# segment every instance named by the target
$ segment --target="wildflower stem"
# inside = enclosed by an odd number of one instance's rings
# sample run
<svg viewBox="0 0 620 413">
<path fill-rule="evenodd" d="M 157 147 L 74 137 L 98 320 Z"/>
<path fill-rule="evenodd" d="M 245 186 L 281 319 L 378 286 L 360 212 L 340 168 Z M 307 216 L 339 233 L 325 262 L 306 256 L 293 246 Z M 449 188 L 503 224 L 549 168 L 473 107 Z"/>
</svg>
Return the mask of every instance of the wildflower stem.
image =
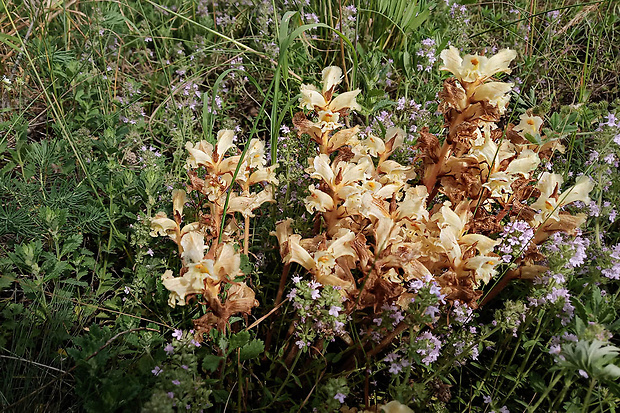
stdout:
<svg viewBox="0 0 620 413">
<path fill-rule="evenodd" d="M 479 306 L 483 306 L 487 304 L 499 294 L 512 280 L 520 278 L 520 267 L 519 269 L 510 271 L 506 273 L 494 287 L 484 297 Z"/>
<path fill-rule="evenodd" d="M 409 327 L 409 324 L 403 321 L 397 325 L 395 329 L 382 340 L 379 345 L 372 349 L 368 352 L 366 354 L 367 357 L 371 357 L 379 353 L 393 341 L 395 337 L 396 337 L 406 329 Z M 420 326 L 414 326 L 414 329 L 419 331 Z"/>
<path fill-rule="evenodd" d="M 266 409 L 270 407 L 273 403 L 273 402 L 277 400 L 282 391 L 287 384 L 298 361 L 302 353 L 303 352 L 297 352 L 297 354 L 291 366 L 288 370 L 287 375 L 285 379 L 280 387 L 274 396 L 272 400 L 264 409 Z"/>
<path fill-rule="evenodd" d="M 539 354 L 534 362 L 528 363 L 530 357 L 535 346 L 531 345 L 528 349 L 527 353 L 522 362 L 517 373 L 513 386 L 504 398 L 502 404 L 506 403 L 512 393 L 513 393 L 520 383 L 523 377 L 528 375 L 524 374 L 525 368 L 529 365 L 531 370 L 532 366 L 536 365 L 535 361 L 541 356 L 542 353 Z M 534 336 L 533 340 L 538 340 L 543 318 L 542 314 L 538 319 L 539 321 Z M 515 355 L 516 357 L 517 350 L 521 349 L 520 345 L 516 345 L 510 360 L 508 364 L 512 365 Z"/>
<path fill-rule="evenodd" d="M 596 379 L 592 378 L 586 396 L 584 400 L 582 412 L 587 412 L 590 404 L 590 400 L 594 387 L 596 383 Z"/>
<path fill-rule="evenodd" d="M 550 383 L 545 390 L 545 391 L 534 406 L 531 411 L 537 411 L 537 409 L 550 392 L 555 386 L 558 382 L 563 376 L 562 374 L 557 374 L 557 378 L 555 372 L 552 377 L 552 379 Z M 567 388 L 567 386 L 564 387 Z"/>
<path fill-rule="evenodd" d="M 434 370 L 434 371 L 430 376 L 425 379 L 424 383 L 425 385 L 431 382 L 436 377 L 444 370 L 452 366 L 453 366 L 454 359 L 448 360 L 440 367 Z M 492 335 L 500 329 L 500 327 L 496 327 L 480 338 L 479 342 L 481 342 Z M 463 350 L 469 350 L 474 347 L 478 345 L 475 341 Z"/>
<path fill-rule="evenodd" d="M 247 257 L 249 250 L 249 243 L 250 223 L 250 219 L 248 215 L 244 216 L 244 253 Z"/>
<path fill-rule="evenodd" d="M 339 38 L 340 44 L 340 48 L 342 63 L 342 68 L 344 75 L 344 79 L 347 91 L 350 87 L 350 86 L 347 74 L 345 54 L 344 45 L 344 41 L 342 37 Z M 343 31 L 342 26 L 342 0 L 339 0 L 338 4 L 339 8 L 339 31 L 341 32 Z"/>
<path fill-rule="evenodd" d="M 242 410 L 242 396 L 243 392 L 242 381 L 242 366 L 240 358 L 240 348 L 237 349 L 238 369 L 238 398 L 237 402 L 238 412 L 240 413 Z"/>
<path fill-rule="evenodd" d="M 601 239 L 600 228 L 600 214 L 598 214 L 599 216 L 596 217 L 595 222 L 595 238 L 597 245 L 598 249 L 601 250 L 602 248 Z M 599 212 L 601 209 L 602 203 L 602 199 L 603 191 L 599 191 L 597 203 L 598 209 Z M 600 186 L 601 180 L 601 172 L 599 172 L 598 179 L 599 186 Z"/>
<path fill-rule="evenodd" d="M 286 263 L 284 266 L 281 277 L 278 291 L 276 296 L 274 308 L 278 306 L 282 300 L 282 298 L 284 290 L 290 269 L 290 263 Z"/>
</svg>

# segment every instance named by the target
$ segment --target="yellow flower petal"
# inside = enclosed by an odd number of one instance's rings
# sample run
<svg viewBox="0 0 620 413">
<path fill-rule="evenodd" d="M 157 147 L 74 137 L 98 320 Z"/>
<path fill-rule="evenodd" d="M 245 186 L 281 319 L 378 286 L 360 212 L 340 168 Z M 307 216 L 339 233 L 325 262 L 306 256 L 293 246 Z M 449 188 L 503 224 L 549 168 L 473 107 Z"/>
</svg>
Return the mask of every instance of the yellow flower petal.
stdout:
<svg viewBox="0 0 620 413">
<path fill-rule="evenodd" d="M 342 80 L 342 71 L 340 67 L 334 66 L 330 66 L 323 69 L 322 74 L 322 82 L 323 86 L 322 90 L 323 94 L 324 94 L 340 83 Z"/>
<path fill-rule="evenodd" d="M 362 110 L 361 106 L 356 102 L 356 98 L 362 90 L 357 89 L 352 91 L 346 92 L 339 95 L 330 102 L 329 107 L 332 111 L 336 112 L 344 109 L 349 108 L 352 110 Z"/>
</svg>

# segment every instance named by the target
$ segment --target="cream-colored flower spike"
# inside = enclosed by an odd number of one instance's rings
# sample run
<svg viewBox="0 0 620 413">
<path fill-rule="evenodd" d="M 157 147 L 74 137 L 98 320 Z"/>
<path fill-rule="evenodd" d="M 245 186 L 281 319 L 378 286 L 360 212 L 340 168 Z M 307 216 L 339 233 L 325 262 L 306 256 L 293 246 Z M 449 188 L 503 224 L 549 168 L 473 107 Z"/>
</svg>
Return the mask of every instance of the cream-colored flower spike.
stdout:
<svg viewBox="0 0 620 413">
<path fill-rule="evenodd" d="M 560 208 L 573 202 L 580 201 L 587 204 L 590 202 L 589 193 L 594 188 L 594 184 L 590 178 L 584 175 L 579 177 L 574 186 L 564 193 L 559 192 L 563 182 L 563 177 L 559 174 L 545 172 L 541 177 L 536 187 L 542 192 L 538 199 L 531 207 L 540 211 L 534 218 L 535 224 L 540 224 L 549 219 L 559 221 L 559 216 Z"/>
<path fill-rule="evenodd" d="M 173 220 L 166 217 L 168 216 L 163 212 L 159 212 L 150 220 L 151 226 L 151 230 L 150 234 L 152 237 L 163 236 L 173 236 L 173 235 L 178 227 L 177 223 Z"/>
<path fill-rule="evenodd" d="M 342 93 L 334 97 L 333 93 L 335 88 L 342 81 L 342 71 L 339 67 L 333 66 L 325 68 L 322 72 L 322 88 L 320 92 L 314 85 L 301 84 L 300 108 L 304 109 L 313 110 L 319 115 L 319 122 L 322 132 L 333 130 L 343 126 L 339 123 L 341 112 L 347 109 L 356 110 L 361 110 L 361 106 L 356 101 L 356 97 L 360 93 L 360 89 Z"/>
<path fill-rule="evenodd" d="M 461 58 L 459 51 L 454 46 L 450 46 L 450 48 L 443 50 L 440 55 L 443 61 L 443 65 L 439 69 L 451 72 L 459 81 L 469 83 L 477 82 L 481 83 L 496 74 L 501 72 L 510 73 L 509 65 L 516 56 L 516 51 L 508 49 L 502 49 L 495 55 L 490 58 L 478 55 L 467 55 Z"/>
<path fill-rule="evenodd" d="M 539 130 L 543 123 L 543 119 L 537 116 L 533 116 L 526 113 L 520 116 L 520 123 L 514 127 L 513 131 L 519 132 L 519 135 L 525 138 L 527 134 L 528 134 L 535 138 L 539 135 Z"/>
<path fill-rule="evenodd" d="M 484 101 L 488 102 L 493 106 L 499 108 L 500 114 L 504 114 L 508 103 L 510 99 L 509 93 L 514 86 L 514 83 L 494 82 L 489 82 L 477 87 L 473 95 L 474 100 L 479 101 Z"/>
<path fill-rule="evenodd" d="M 337 266 L 336 259 L 346 256 L 355 257 L 355 252 L 351 245 L 356 235 L 349 230 L 342 228 L 335 234 L 335 238 L 326 245 L 322 244 L 321 248 L 310 254 L 301 244 L 301 236 L 297 234 L 290 235 L 287 239 L 288 244 L 289 254 L 284 257 L 284 261 L 288 263 L 295 262 L 299 264 L 312 273 L 317 281 L 322 284 L 337 286 L 347 289 L 354 288 L 352 282 L 344 280 L 336 276 Z"/>
</svg>

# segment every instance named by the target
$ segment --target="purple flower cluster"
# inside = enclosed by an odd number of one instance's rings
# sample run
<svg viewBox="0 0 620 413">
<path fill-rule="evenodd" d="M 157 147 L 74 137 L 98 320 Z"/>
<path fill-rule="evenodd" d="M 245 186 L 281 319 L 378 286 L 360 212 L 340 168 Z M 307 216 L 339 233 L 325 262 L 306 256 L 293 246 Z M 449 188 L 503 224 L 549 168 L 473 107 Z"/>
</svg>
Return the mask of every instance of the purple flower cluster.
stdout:
<svg viewBox="0 0 620 413">
<path fill-rule="evenodd" d="M 505 225 L 503 230 L 500 236 L 502 240 L 498 247 L 499 253 L 500 251 L 504 262 L 509 263 L 515 258 L 521 257 L 528 246 L 530 241 L 534 239 L 534 231 L 528 223 L 524 221 L 515 221 Z"/>
<path fill-rule="evenodd" d="M 343 7 L 341 21 L 336 27 L 340 31 L 352 42 L 358 41 L 359 36 L 356 29 L 357 13 L 357 8 L 352 4 L 347 6 Z M 340 37 L 334 33 L 334 40 L 340 41 Z"/>
<path fill-rule="evenodd" d="M 566 262 L 565 265 L 568 268 L 577 268 L 583 265 L 587 258 L 587 250 L 590 245 L 590 239 L 581 236 L 581 231 L 577 230 L 577 235 L 573 238 L 559 232 L 555 233 L 550 237 L 548 242 L 544 246 L 544 251 L 548 254 L 553 253 L 561 255 Z M 543 276 L 543 280 L 545 280 L 545 276 Z M 548 284 L 547 282 L 543 282 L 544 284 Z M 564 281 L 559 282 L 563 283 Z"/>
<path fill-rule="evenodd" d="M 456 2 L 450 6 L 450 15 L 452 18 L 464 16 L 467 14 L 467 9 L 465 5 L 460 5 Z"/>
<path fill-rule="evenodd" d="M 476 344 L 476 339 L 474 335 L 477 331 L 476 327 L 470 327 L 470 333 L 469 340 L 458 340 L 453 343 L 454 353 L 455 357 L 464 357 L 468 356 L 473 360 L 478 360 L 479 352 L 478 346 L 474 344 Z M 456 364 L 466 364 L 463 362 L 459 362 L 457 359 Z"/>
<path fill-rule="evenodd" d="M 601 274 L 607 278 L 614 280 L 620 280 L 620 243 L 611 248 L 610 259 L 611 257 L 611 267 L 601 270 Z"/>
<path fill-rule="evenodd" d="M 134 125 L 146 121 L 146 114 L 139 97 L 143 96 L 140 89 L 132 80 L 124 83 L 122 91 L 116 96 L 115 100 L 123 106 L 119 116 L 120 121 L 127 124 Z"/>
<path fill-rule="evenodd" d="M 587 257 L 586 251 L 590 244 L 590 240 L 583 237 L 580 234 L 573 239 L 568 241 L 568 245 L 572 247 L 574 252 L 567 265 L 572 268 L 577 268 L 584 264 Z"/>
<path fill-rule="evenodd" d="M 573 342 L 574 343 L 578 341 L 578 337 L 574 334 L 569 333 L 565 332 L 560 336 L 555 336 L 551 338 L 549 349 L 549 353 L 555 356 L 560 360 L 565 360 L 565 357 L 561 353 L 562 349 L 562 345 Z"/>
<path fill-rule="evenodd" d="M 542 277 L 538 283 L 543 283 L 551 285 L 551 290 L 544 295 L 537 298 L 532 297 L 528 298 L 530 306 L 534 308 L 546 305 L 562 304 L 562 309 L 558 316 L 561 320 L 562 325 L 567 325 L 573 317 L 575 308 L 570 301 L 572 296 L 569 290 L 563 287 L 562 285 L 565 280 L 563 275 L 559 274 L 549 274 Z"/>
<path fill-rule="evenodd" d="M 383 360 L 390 363 L 389 372 L 394 375 L 398 374 L 405 368 L 411 366 L 411 362 L 399 354 L 399 350 L 396 351 L 389 354 Z"/>
<path fill-rule="evenodd" d="M 301 349 L 310 346 L 317 336 L 334 342 L 336 336 L 345 335 L 345 323 L 348 317 L 343 311 L 343 299 L 336 287 L 325 286 L 315 281 L 304 281 L 297 275 L 293 279 L 295 286 L 286 296 L 299 316 L 299 320 L 296 324 L 296 335 L 298 339 L 295 344 Z"/>
<path fill-rule="evenodd" d="M 462 325 L 468 324 L 473 318 L 474 312 L 472 308 L 466 303 L 462 303 L 461 304 L 459 300 L 455 300 L 453 304 L 452 311 L 452 316 L 453 320 Z"/>
<path fill-rule="evenodd" d="M 422 363 L 428 366 L 439 358 L 442 346 L 442 342 L 429 331 L 425 331 L 417 337 L 416 341 L 420 347 L 415 351 L 419 354 L 423 356 Z"/>
<path fill-rule="evenodd" d="M 441 293 L 441 289 L 434 278 L 430 275 L 426 275 L 424 279 L 416 279 L 409 282 L 407 286 L 410 291 L 414 293 L 418 293 L 424 289 L 428 289 L 431 295 L 435 296 L 438 302 L 445 304 L 445 294 Z"/>
<path fill-rule="evenodd" d="M 437 59 L 436 50 L 436 44 L 435 40 L 431 38 L 428 38 L 421 41 L 421 45 L 420 49 L 415 54 L 419 57 L 417 67 L 418 71 L 422 71 L 431 72 Z"/>
</svg>

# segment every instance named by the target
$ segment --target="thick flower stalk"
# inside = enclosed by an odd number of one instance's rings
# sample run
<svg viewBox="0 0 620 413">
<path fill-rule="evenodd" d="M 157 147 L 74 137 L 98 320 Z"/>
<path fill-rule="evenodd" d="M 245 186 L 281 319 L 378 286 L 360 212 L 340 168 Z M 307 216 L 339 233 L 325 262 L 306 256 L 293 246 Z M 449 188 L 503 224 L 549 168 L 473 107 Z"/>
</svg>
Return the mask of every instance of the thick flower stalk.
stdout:
<svg viewBox="0 0 620 413">
<path fill-rule="evenodd" d="M 205 140 L 195 143 L 187 142 L 186 147 L 189 154 L 186 164 L 190 181 L 185 190 L 173 190 L 173 219 L 168 218 L 162 211 L 151 220 L 152 236 L 167 236 L 177 244 L 182 266 L 179 275 L 175 277 L 172 270 L 167 270 L 162 277 L 163 285 L 170 291 L 169 303 L 172 307 L 186 305 L 193 301 L 202 301 L 208 305 L 209 312 L 194 322 L 199 336 L 213 327 L 224 329 L 231 315 L 248 313 L 258 304 L 253 290 L 242 280 L 246 275 L 241 270 L 241 253 L 238 247 L 240 237 L 239 228 L 235 220 L 235 213 L 239 213 L 244 219 L 244 251 L 247 255 L 249 219 L 254 216 L 253 212 L 264 203 L 273 201 L 273 193 L 270 184 L 277 184 L 274 171 L 276 165 L 266 166 L 264 144 L 256 139 L 251 140 L 245 154 L 241 153 L 233 142 L 235 133 L 230 130 L 223 130 L 218 133 L 215 146 Z M 187 202 L 191 206 L 197 221 L 183 225 Z M 237 152 L 231 156 L 227 156 L 228 152 Z"/>
</svg>

